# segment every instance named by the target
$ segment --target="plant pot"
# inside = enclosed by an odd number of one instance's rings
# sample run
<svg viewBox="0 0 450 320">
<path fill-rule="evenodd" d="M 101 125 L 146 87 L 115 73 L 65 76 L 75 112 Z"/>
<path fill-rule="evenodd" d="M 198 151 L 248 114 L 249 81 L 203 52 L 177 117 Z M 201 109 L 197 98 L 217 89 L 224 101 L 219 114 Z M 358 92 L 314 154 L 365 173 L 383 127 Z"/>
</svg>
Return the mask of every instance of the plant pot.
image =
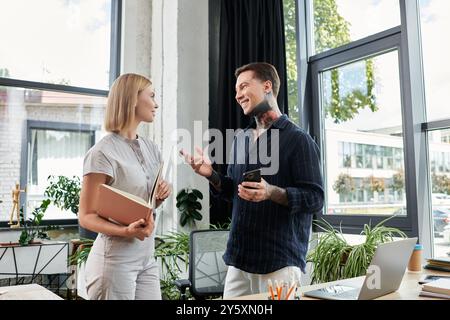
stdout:
<svg viewBox="0 0 450 320">
<path fill-rule="evenodd" d="M 346 251 L 342 254 L 340 262 L 340 265 L 343 266 L 347 263 L 348 258 L 351 252 L 351 249 L 350 251 Z"/>
<path fill-rule="evenodd" d="M 67 273 L 67 260 L 69 245 L 67 242 L 52 241 L 47 241 L 40 243 L 34 242 L 29 245 L 21 246 L 18 242 L 3 243 L 4 246 L 0 247 L 0 279 L 23 277 L 34 275 L 39 275 L 62 274 Z"/>
<path fill-rule="evenodd" d="M 7 243 L 0 243 L 0 247 L 13 247 L 21 245 L 17 242 L 9 242 Z"/>
<path fill-rule="evenodd" d="M 0 247 L 12 247 L 23 246 L 20 243 L 16 242 L 3 242 L 5 243 L 0 243 Z M 29 245 L 39 245 L 43 243 L 40 241 L 32 241 Z"/>
</svg>

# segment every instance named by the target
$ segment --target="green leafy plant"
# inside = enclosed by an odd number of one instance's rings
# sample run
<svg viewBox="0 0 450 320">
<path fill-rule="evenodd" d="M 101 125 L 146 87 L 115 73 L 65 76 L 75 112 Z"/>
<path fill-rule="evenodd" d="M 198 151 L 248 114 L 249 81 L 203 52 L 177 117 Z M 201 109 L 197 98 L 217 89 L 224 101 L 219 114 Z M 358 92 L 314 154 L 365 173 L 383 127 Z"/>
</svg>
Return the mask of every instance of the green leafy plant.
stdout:
<svg viewBox="0 0 450 320">
<path fill-rule="evenodd" d="M 163 299 L 170 300 L 175 300 L 179 299 L 179 292 L 174 283 L 175 280 L 180 278 L 181 273 L 188 271 L 189 241 L 189 234 L 182 232 L 172 232 L 168 234 L 154 238 L 156 243 L 155 248 L 155 257 L 161 261 L 162 270 L 160 284 Z M 91 250 L 94 240 L 88 239 L 81 239 L 76 250 L 69 258 L 70 264 L 76 264 L 81 267 L 86 262 Z"/>
<path fill-rule="evenodd" d="M 64 176 L 49 176 L 48 178 L 49 184 L 44 193 L 45 196 L 58 208 L 62 210 L 69 210 L 76 215 L 78 214 L 81 189 L 80 177 L 74 176 L 71 178 Z M 69 256 L 69 264 L 76 264 L 80 266 L 86 262 L 92 247 L 94 240 L 90 239 L 80 239 L 78 246 L 73 254 Z"/>
<path fill-rule="evenodd" d="M 228 218 L 228 221 L 223 223 L 211 224 L 210 225 L 210 229 L 217 230 L 229 230 L 230 228 L 231 222 L 231 218 Z"/>
<path fill-rule="evenodd" d="M 392 179 L 392 183 L 390 186 L 394 191 L 403 192 L 404 188 L 405 188 L 404 183 L 405 185 L 405 180 L 404 171 L 402 170 L 393 175 Z"/>
<path fill-rule="evenodd" d="M 80 239 L 79 243 L 77 244 L 78 246 L 73 254 L 69 256 L 69 262 L 71 265 L 76 264 L 80 267 L 86 262 L 89 254 L 91 250 L 94 240 L 90 239 Z"/>
<path fill-rule="evenodd" d="M 378 109 L 374 92 L 375 84 L 375 68 L 373 59 L 368 58 L 365 62 L 364 70 L 359 71 L 365 73 L 364 80 L 359 81 L 359 89 L 347 90 L 342 89 L 347 88 L 351 89 L 355 87 L 354 83 L 346 83 L 346 79 L 340 75 L 340 70 L 337 68 L 331 70 L 331 97 L 330 101 L 324 101 L 324 106 L 327 117 L 331 117 L 335 123 L 340 123 L 349 121 L 353 119 L 358 115 L 360 111 L 367 108 L 375 113 Z M 350 28 L 350 23 L 339 13 L 338 6 L 335 0 L 314 0 L 314 28 L 315 48 L 317 53 L 321 52 L 347 44 L 351 41 Z"/>
<path fill-rule="evenodd" d="M 365 183 L 368 187 L 368 191 L 369 190 L 373 192 L 377 192 L 380 193 L 384 192 L 385 188 L 385 184 L 383 179 L 381 178 L 376 178 L 373 176 L 371 176 L 365 179 Z"/>
<path fill-rule="evenodd" d="M 203 195 L 199 190 L 186 188 L 181 190 L 178 194 L 176 198 L 177 202 L 176 206 L 180 213 L 180 225 L 184 227 L 187 223 L 191 226 L 195 225 L 195 221 L 199 221 L 203 218 L 200 212 L 198 211 L 202 209 L 202 206 L 199 200 L 203 199 Z"/>
<path fill-rule="evenodd" d="M 174 281 L 181 278 L 181 274 L 188 271 L 189 263 L 189 234 L 182 231 L 177 232 L 172 232 L 155 238 L 156 242 L 155 249 L 155 257 L 161 261 L 161 267 L 162 269 L 160 282 L 163 299 L 170 300 L 176 300 L 180 298 L 180 292 L 174 284 Z M 221 225 L 219 224 L 209 226 L 211 229 L 227 229 L 230 222 Z M 187 299 L 193 298 L 188 290 L 185 294 Z"/>
<path fill-rule="evenodd" d="M 178 300 L 180 297 L 180 293 L 174 283 L 174 281 L 181 278 L 182 273 L 188 271 L 189 263 L 189 234 L 182 231 L 177 232 L 170 232 L 165 235 L 155 237 L 155 256 L 161 263 L 161 271 L 160 286 L 163 299 L 168 300 Z M 87 259 L 93 244 L 93 240 L 87 239 L 82 239 L 75 253 L 70 256 L 70 263 L 81 265 L 86 262 Z M 223 229 L 227 224 L 222 225 L 211 225 L 211 229 Z M 186 294 L 188 300 L 192 297 L 188 290 Z"/>
<path fill-rule="evenodd" d="M 337 177 L 337 178 L 333 185 L 333 190 L 337 192 L 339 194 L 348 194 L 352 193 L 355 189 L 355 187 L 353 177 L 348 174 L 342 173 Z"/>
<path fill-rule="evenodd" d="M 370 224 L 365 224 L 361 235 L 365 236 L 365 241 L 357 245 L 350 245 L 344 238 L 342 231 L 335 230 L 327 221 L 319 222 L 315 222 L 316 226 L 324 232 L 319 235 L 319 240 L 317 246 L 307 254 L 307 262 L 313 262 L 312 283 L 321 283 L 361 276 L 365 275 L 368 267 L 372 259 L 378 244 L 393 241 L 393 237 L 399 237 L 406 238 L 406 234 L 397 228 L 387 227 L 382 225 L 392 217 L 382 221 L 372 228 Z"/>
<path fill-rule="evenodd" d="M 62 210 L 69 210 L 77 216 L 79 209 L 79 202 L 81 189 L 81 185 L 79 177 L 75 176 L 71 178 L 64 176 L 48 176 L 49 185 L 43 194 L 50 199 L 55 206 Z"/>
<path fill-rule="evenodd" d="M 431 177 L 432 181 L 432 192 L 435 193 L 441 193 L 450 194 L 450 178 L 445 175 L 446 174 L 439 175 L 433 172 Z"/>
<path fill-rule="evenodd" d="M 162 270 L 160 282 L 162 297 L 166 300 L 174 300 L 179 299 L 180 293 L 174 284 L 174 281 L 180 278 L 180 275 L 188 270 L 189 242 L 189 235 L 186 233 L 181 231 L 179 232 L 172 232 L 166 235 L 163 235 L 155 239 L 157 243 L 155 246 L 155 257 L 161 261 Z"/>
<path fill-rule="evenodd" d="M 24 217 L 23 208 L 20 209 L 20 215 L 21 223 L 24 228 L 19 238 L 19 243 L 22 245 L 27 245 L 33 242 L 35 238 L 45 239 L 50 240 L 47 231 L 58 229 L 58 226 L 48 226 L 42 227 L 41 225 L 44 215 L 50 204 L 54 204 L 58 208 L 64 210 L 69 210 L 75 214 L 78 214 L 79 204 L 79 199 L 81 188 L 80 178 L 76 177 L 70 178 L 63 176 L 48 176 L 49 186 L 44 190 L 44 195 L 48 199 L 44 199 L 41 204 L 32 211 L 30 218 L 26 222 Z"/>
<path fill-rule="evenodd" d="M 23 208 L 21 206 L 20 213 L 20 218 L 23 229 L 20 235 L 19 240 L 19 245 L 25 246 L 33 243 L 36 238 L 50 240 L 50 238 L 47 233 L 47 231 L 53 230 L 58 228 L 55 226 L 48 226 L 42 227 L 40 226 L 45 212 L 50 204 L 50 200 L 47 199 L 42 202 L 40 206 L 35 208 L 31 214 L 31 217 L 26 221 L 24 217 Z"/>
</svg>

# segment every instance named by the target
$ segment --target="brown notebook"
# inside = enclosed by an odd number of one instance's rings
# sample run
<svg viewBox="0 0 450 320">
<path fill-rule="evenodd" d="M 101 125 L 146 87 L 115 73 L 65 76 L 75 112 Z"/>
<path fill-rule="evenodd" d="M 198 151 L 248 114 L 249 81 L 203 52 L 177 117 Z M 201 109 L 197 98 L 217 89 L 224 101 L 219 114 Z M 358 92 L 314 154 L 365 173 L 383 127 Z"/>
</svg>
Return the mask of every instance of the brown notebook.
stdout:
<svg viewBox="0 0 450 320">
<path fill-rule="evenodd" d="M 125 192 L 113 187 L 103 184 L 99 186 L 98 194 L 96 204 L 96 211 L 98 215 L 104 218 L 123 225 L 128 225 L 140 219 L 144 219 L 147 215 L 153 211 L 152 208 L 156 207 L 156 197 L 157 187 L 161 179 L 162 167 L 164 166 L 161 164 L 158 171 L 157 176 L 153 184 L 150 197 L 148 202 L 141 198 L 132 194 Z"/>
</svg>

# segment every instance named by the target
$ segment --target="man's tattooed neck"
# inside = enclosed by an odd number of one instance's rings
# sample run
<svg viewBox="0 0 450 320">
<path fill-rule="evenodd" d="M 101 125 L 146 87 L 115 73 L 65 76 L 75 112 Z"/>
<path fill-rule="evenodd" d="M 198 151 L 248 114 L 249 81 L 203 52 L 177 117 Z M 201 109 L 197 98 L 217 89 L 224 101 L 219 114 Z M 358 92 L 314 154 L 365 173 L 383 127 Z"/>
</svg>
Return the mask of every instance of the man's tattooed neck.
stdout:
<svg viewBox="0 0 450 320">
<path fill-rule="evenodd" d="M 266 129 L 270 127 L 280 116 L 281 114 L 275 110 L 271 110 L 264 113 L 255 116 L 257 127 L 257 129 Z"/>
</svg>

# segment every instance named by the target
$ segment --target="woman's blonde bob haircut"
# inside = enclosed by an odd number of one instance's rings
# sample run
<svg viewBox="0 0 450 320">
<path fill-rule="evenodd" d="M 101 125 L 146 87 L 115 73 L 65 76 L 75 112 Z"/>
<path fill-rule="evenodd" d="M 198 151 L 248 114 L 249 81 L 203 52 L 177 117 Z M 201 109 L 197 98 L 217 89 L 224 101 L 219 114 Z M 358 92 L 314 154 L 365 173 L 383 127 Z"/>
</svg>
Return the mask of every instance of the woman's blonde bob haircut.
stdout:
<svg viewBox="0 0 450 320">
<path fill-rule="evenodd" d="M 137 74 L 129 73 L 120 76 L 116 79 L 111 88 L 109 93 L 108 98 L 105 116 L 105 130 L 108 132 L 113 132 L 117 133 L 121 131 L 129 128 L 134 121 L 135 117 L 135 108 L 137 105 L 139 93 L 144 90 L 152 84 L 150 80 L 143 76 Z"/>
</svg>

